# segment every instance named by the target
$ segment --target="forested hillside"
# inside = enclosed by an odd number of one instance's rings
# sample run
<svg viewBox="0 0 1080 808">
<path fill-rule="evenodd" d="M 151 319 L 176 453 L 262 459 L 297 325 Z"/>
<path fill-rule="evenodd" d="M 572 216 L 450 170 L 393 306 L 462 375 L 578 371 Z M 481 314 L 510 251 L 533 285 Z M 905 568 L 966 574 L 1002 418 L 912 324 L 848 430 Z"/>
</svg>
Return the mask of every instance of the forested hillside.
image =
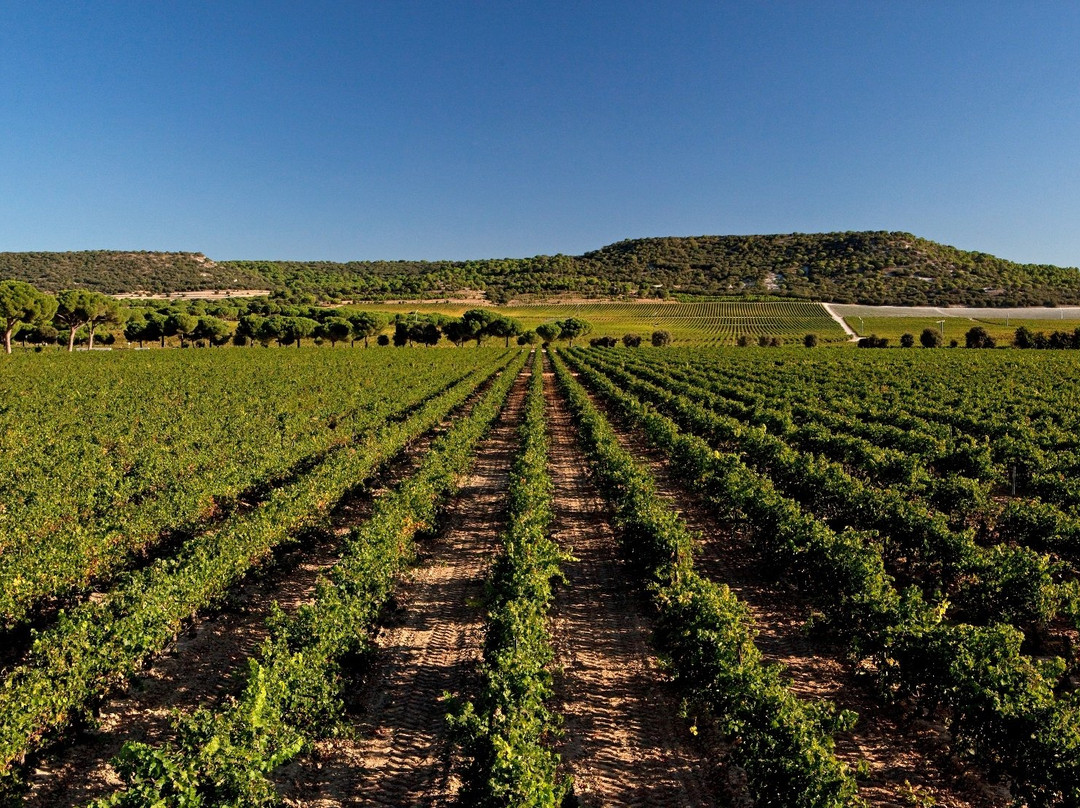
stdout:
<svg viewBox="0 0 1080 808">
<path fill-rule="evenodd" d="M 0 280 L 14 279 L 29 282 L 39 289 L 54 292 L 62 289 L 79 288 L 111 294 L 119 294 L 144 292 L 160 294 L 182 291 L 212 291 L 220 289 L 266 289 L 264 280 L 233 265 L 218 264 L 199 253 L 100 251 L 0 253 Z"/>
<path fill-rule="evenodd" d="M 909 305 L 1033 305 L 1080 301 L 1080 270 L 1043 265 L 1019 264 L 983 253 L 964 251 L 903 233 L 879 232 L 842 233 L 647 239 L 621 242 L 583 256 L 580 262 L 600 276 L 662 283 L 671 288 L 705 294 L 752 292 L 812 298 L 826 302 Z"/>
<path fill-rule="evenodd" d="M 580 256 L 563 255 L 464 261 L 358 261 L 342 263 L 322 261 L 211 261 L 201 254 L 89 252 L 79 253 L 0 253 L 0 277 L 26 280 L 43 289 L 84 287 L 115 294 L 140 290 L 154 292 L 254 288 L 272 289 L 283 297 L 330 301 L 454 296 L 464 290 L 480 290 L 497 303 L 520 296 L 568 294 L 595 297 L 663 297 L 672 295 L 753 297 L 770 296 L 868 304 L 1002 306 L 1080 304 L 1080 273 L 1078 269 L 1016 263 L 979 252 L 964 251 L 899 232 L 849 232 L 845 233 L 651 238 L 622 241 Z"/>
</svg>

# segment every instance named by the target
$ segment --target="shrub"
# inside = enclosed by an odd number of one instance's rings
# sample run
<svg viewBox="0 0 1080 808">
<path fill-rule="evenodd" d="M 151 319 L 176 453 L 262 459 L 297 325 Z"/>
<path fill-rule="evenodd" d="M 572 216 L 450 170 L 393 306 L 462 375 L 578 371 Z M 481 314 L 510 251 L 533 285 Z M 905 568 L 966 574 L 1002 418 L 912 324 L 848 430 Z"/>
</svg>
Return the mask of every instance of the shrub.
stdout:
<svg viewBox="0 0 1080 808">
<path fill-rule="evenodd" d="M 965 343 L 967 348 L 991 348 L 996 347 L 996 343 L 993 337 L 981 326 L 975 326 L 967 331 L 965 337 Z"/>
<path fill-rule="evenodd" d="M 889 339 L 878 337 L 875 333 L 866 337 L 860 338 L 857 344 L 858 347 L 863 348 L 884 348 L 888 347 Z"/>
<path fill-rule="evenodd" d="M 941 333 L 937 330 L 932 328 L 925 328 L 920 335 L 920 344 L 925 348 L 936 348 L 941 346 L 943 341 Z"/>
</svg>

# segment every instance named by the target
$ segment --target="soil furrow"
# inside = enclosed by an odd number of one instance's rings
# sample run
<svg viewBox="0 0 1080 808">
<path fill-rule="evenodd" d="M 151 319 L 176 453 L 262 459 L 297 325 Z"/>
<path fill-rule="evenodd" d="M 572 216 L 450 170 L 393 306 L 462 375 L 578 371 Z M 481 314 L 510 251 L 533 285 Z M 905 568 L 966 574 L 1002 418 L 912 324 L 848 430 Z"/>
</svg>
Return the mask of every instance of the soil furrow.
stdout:
<svg viewBox="0 0 1080 808">
<path fill-rule="evenodd" d="M 702 553 L 694 559 L 700 574 L 726 584 L 749 607 L 756 624 L 756 644 L 767 661 L 785 666 L 791 690 L 804 699 L 829 699 L 842 708 L 856 711 L 860 718 L 853 731 L 836 735 L 836 755 L 854 769 L 863 760 L 870 767 L 866 776 L 859 779 L 860 794 L 870 805 L 890 808 L 925 803 L 951 808 L 987 808 L 1009 804 L 1005 791 L 982 782 L 974 772 L 949 757 L 944 728 L 926 721 L 910 720 L 878 700 L 859 679 L 854 669 L 826 639 L 814 636 L 808 622 L 810 611 L 798 594 L 767 575 L 759 557 L 750 549 L 744 526 L 721 521 L 695 491 L 691 492 L 675 479 L 666 456 L 651 447 L 606 406 L 604 400 L 589 393 L 595 405 L 607 414 L 622 446 L 651 471 L 662 496 L 674 504 L 690 528 L 702 535 Z"/>
<path fill-rule="evenodd" d="M 395 592 L 397 608 L 381 629 L 365 682 L 350 708 L 358 727 L 356 739 L 326 739 L 317 743 L 314 754 L 285 767 L 278 777 L 287 805 L 328 807 L 349 805 L 430 806 L 452 804 L 457 784 L 453 777 L 443 694 L 464 695 L 472 687 L 483 646 L 482 600 L 487 571 L 496 549 L 499 533 L 505 526 L 505 494 L 525 398 L 527 374 L 523 372 L 511 390 L 508 402 L 490 435 L 479 446 L 473 471 L 442 516 L 440 534 L 420 549 L 427 555 Z"/>
<path fill-rule="evenodd" d="M 239 586 L 220 610 L 198 617 L 184 634 L 127 685 L 125 690 L 108 699 L 98 712 L 95 724 L 73 734 L 71 740 L 46 753 L 27 773 L 29 790 L 24 802 L 27 808 L 59 808 L 82 805 L 117 788 L 122 783 L 111 762 L 126 741 L 160 743 L 171 737 L 175 713 L 214 704 L 243 687 L 247 669 L 246 662 L 267 635 L 267 622 L 275 602 L 289 613 L 312 599 L 319 575 L 339 560 L 341 538 L 369 516 L 374 496 L 409 475 L 439 430 L 418 438 L 381 470 L 367 486 L 359 486 L 345 496 L 332 513 L 326 531 L 309 534 L 275 556 L 273 563 L 251 573 Z M 476 394 L 461 409 L 467 412 Z"/>
<path fill-rule="evenodd" d="M 610 512 L 587 473 L 587 462 L 578 445 L 572 419 L 549 371 L 544 378 L 551 438 L 550 469 L 554 485 L 555 540 L 576 559 L 562 565 L 568 583 L 558 588 L 554 604 L 552 633 L 556 652 L 555 709 L 564 715 L 565 738 L 559 750 L 574 781 L 577 804 L 584 806 L 707 806 L 717 804 L 710 766 L 695 745 L 685 724 L 678 716 L 678 704 L 650 646 L 651 628 L 645 600 L 619 557 Z"/>
</svg>

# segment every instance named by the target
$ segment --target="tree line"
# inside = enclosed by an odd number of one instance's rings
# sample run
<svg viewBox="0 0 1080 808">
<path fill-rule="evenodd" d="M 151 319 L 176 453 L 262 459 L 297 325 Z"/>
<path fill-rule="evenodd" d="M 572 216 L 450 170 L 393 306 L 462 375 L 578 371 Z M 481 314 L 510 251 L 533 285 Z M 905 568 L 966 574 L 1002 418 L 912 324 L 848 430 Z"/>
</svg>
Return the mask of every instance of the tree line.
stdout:
<svg viewBox="0 0 1080 808">
<path fill-rule="evenodd" d="M 1054 330 L 1048 335 L 1042 331 L 1034 332 L 1025 326 L 1020 326 L 1014 333 L 1011 343 L 1013 347 L 1024 349 L 1080 349 L 1080 326 L 1072 332 Z M 974 326 L 965 333 L 964 348 L 998 348 L 998 340 L 982 326 Z M 943 347 L 944 339 L 940 332 L 932 328 L 925 328 L 919 338 L 920 345 L 925 348 Z M 859 339 L 858 346 L 864 348 L 884 348 L 889 346 L 890 340 L 873 334 Z M 904 348 L 915 347 L 915 338 L 913 334 L 905 333 L 900 337 L 900 346 Z M 953 348 L 959 347 L 959 340 L 951 340 L 949 346 Z"/>
<path fill-rule="evenodd" d="M 353 312 L 309 306 L 292 306 L 266 299 L 209 303 L 203 301 L 173 302 L 157 308 L 143 303 L 126 306 L 111 296 L 87 290 L 63 290 L 54 296 L 22 281 L 0 281 L 0 323 L 3 327 L 5 351 L 10 354 L 14 339 L 37 346 L 65 342 L 71 352 L 78 341 L 92 350 L 96 338 L 108 345 L 115 341 L 113 330 L 119 330 L 129 343 L 158 343 L 164 348 L 167 338 L 176 337 L 183 348 L 190 344 L 205 346 L 272 344 L 301 346 L 306 338 L 333 346 L 340 342 L 387 345 L 435 345 L 445 338 L 459 347 L 470 341 L 480 345 L 488 338 L 502 338 L 508 347 L 512 338 L 521 346 L 564 339 L 570 342 L 591 332 L 589 322 L 573 317 L 541 324 L 534 330 L 526 330 L 519 321 L 483 307 L 467 311 L 459 318 L 440 314 L 386 314 L 367 311 Z"/>
</svg>

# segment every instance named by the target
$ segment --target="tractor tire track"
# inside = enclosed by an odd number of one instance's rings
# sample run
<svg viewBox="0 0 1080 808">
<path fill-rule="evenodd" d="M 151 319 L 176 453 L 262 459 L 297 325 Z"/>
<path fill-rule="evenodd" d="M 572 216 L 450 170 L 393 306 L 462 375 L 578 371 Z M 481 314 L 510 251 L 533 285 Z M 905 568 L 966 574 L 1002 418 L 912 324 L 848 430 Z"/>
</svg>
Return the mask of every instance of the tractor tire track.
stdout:
<svg viewBox="0 0 1080 808">
<path fill-rule="evenodd" d="M 555 385 L 553 373 L 546 371 L 544 381 L 550 436 L 549 466 L 554 486 L 554 537 L 575 559 L 562 565 L 568 583 L 558 588 L 552 612 L 555 652 L 555 709 L 564 715 L 565 739 L 559 750 L 573 781 L 578 806 L 712 806 L 716 801 L 711 766 L 694 744 L 650 644 L 652 630 L 643 596 L 632 584 L 633 576 L 619 558 L 610 512 L 587 473 L 588 464 L 578 445 L 573 420 Z"/>
</svg>

